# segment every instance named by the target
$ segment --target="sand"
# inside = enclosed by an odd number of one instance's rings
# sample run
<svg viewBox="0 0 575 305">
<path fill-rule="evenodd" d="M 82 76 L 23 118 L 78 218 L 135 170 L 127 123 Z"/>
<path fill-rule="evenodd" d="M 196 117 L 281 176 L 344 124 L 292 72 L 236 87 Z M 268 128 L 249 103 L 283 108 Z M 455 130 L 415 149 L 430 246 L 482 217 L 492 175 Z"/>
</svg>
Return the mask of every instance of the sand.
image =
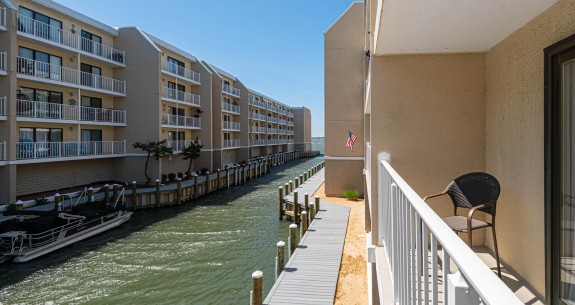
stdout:
<svg viewBox="0 0 575 305">
<path fill-rule="evenodd" d="M 343 252 L 342 263 L 340 267 L 335 300 L 334 304 L 338 305 L 341 304 L 351 305 L 362 304 L 368 304 L 367 295 L 367 270 L 365 252 L 365 228 L 364 201 L 349 201 L 344 198 L 326 197 L 323 184 L 313 196 L 319 196 L 327 201 L 347 206 L 351 208 Z"/>
</svg>

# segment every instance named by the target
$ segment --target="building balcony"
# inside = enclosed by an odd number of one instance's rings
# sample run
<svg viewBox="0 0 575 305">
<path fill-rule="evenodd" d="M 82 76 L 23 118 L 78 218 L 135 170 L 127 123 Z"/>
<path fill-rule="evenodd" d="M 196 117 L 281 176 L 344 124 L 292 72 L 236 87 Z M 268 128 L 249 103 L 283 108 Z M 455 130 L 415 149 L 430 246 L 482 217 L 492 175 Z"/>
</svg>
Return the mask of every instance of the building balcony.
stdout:
<svg viewBox="0 0 575 305">
<path fill-rule="evenodd" d="M 267 133 L 267 128 L 265 127 L 252 126 L 252 133 Z"/>
<path fill-rule="evenodd" d="M 257 113 L 252 112 L 251 114 L 250 112 L 250 117 L 254 120 L 264 121 L 265 122 L 267 121 L 267 117 L 264 115 Z"/>
<path fill-rule="evenodd" d="M 294 113 L 290 112 L 288 112 L 287 115 L 289 118 L 294 118 L 295 117 Z"/>
<path fill-rule="evenodd" d="M 523 304 L 515 294 L 479 256 L 459 237 L 449 227 L 395 170 L 389 163 L 389 159 L 384 155 L 374 168 L 365 171 L 367 183 L 371 181 L 370 175 L 378 175 L 378 190 L 379 194 L 377 202 L 366 202 L 369 211 L 378 211 L 371 215 L 372 223 L 380 229 L 368 234 L 379 234 L 374 237 L 368 235 L 367 240 L 376 239 L 379 243 L 368 247 L 368 251 L 373 259 L 369 263 L 375 263 L 378 289 L 381 303 L 410 304 L 415 299 L 424 304 L 437 303 L 443 299 L 443 304 Z M 370 158 L 370 151 L 366 151 L 366 158 Z M 368 199 L 371 191 L 368 186 Z M 377 204 L 377 210 L 372 206 Z M 507 281 L 507 276 L 502 277 Z"/>
<path fill-rule="evenodd" d="M 270 134 L 278 134 L 278 129 L 274 128 L 267 128 L 267 133 Z"/>
<path fill-rule="evenodd" d="M 252 146 L 263 146 L 267 145 L 267 140 L 265 139 L 255 139 L 257 140 L 252 140 Z"/>
<path fill-rule="evenodd" d="M 195 141 L 196 140 L 169 140 L 166 142 L 166 146 L 172 148 L 174 152 L 179 153 L 177 152 L 181 152 L 184 148 L 189 146 L 191 143 Z M 198 141 L 201 146 L 201 140 L 198 140 Z"/>
<path fill-rule="evenodd" d="M 282 125 L 287 125 L 287 121 L 282 119 L 278 119 L 278 123 Z"/>
<path fill-rule="evenodd" d="M 240 131 L 240 123 L 238 122 L 227 121 L 223 121 L 222 124 L 222 129 L 226 131 Z"/>
<path fill-rule="evenodd" d="M 278 144 L 293 144 L 294 142 L 294 140 L 292 139 L 279 139 L 278 142 Z"/>
<path fill-rule="evenodd" d="M 240 93 L 240 89 L 234 87 L 230 85 L 224 84 L 223 84 L 222 88 L 222 92 L 225 94 L 238 98 L 241 98 Z"/>
<path fill-rule="evenodd" d="M 201 129 L 201 119 L 199 118 L 184 116 L 162 113 L 162 127 L 168 128 L 173 127 L 188 129 Z"/>
<path fill-rule="evenodd" d="M 7 30 L 7 26 L 6 9 L 5 7 L 0 7 L 0 31 L 5 31 Z"/>
<path fill-rule="evenodd" d="M 81 142 L 20 142 L 16 144 L 16 152 L 18 160 L 32 160 L 49 159 L 53 161 L 61 161 L 77 159 L 82 159 L 101 158 L 122 156 L 126 154 L 126 141 L 83 141 Z"/>
<path fill-rule="evenodd" d="M 279 144 L 279 140 L 275 139 L 267 139 L 267 144 L 270 145 L 277 145 Z"/>
<path fill-rule="evenodd" d="M 78 35 L 22 15 L 18 15 L 18 35 L 25 38 L 37 42 L 45 43 L 49 47 L 56 47 L 68 51 L 77 52 L 90 57 L 96 60 L 116 66 L 125 67 L 125 52 L 121 51 L 100 43 L 84 38 Z"/>
<path fill-rule="evenodd" d="M 7 52 L 0 52 L 0 76 L 4 76 L 7 75 L 7 65 L 8 61 Z"/>
<path fill-rule="evenodd" d="M 270 104 L 268 104 L 267 110 L 274 112 L 278 112 L 278 107 Z"/>
<path fill-rule="evenodd" d="M 295 134 L 293 130 L 287 130 L 286 135 L 294 135 Z"/>
<path fill-rule="evenodd" d="M 292 121 L 288 121 L 287 124 L 289 126 L 294 126 L 294 122 Z"/>
<path fill-rule="evenodd" d="M 126 110 L 120 110 L 108 109 L 50 103 L 35 101 L 17 100 L 16 107 L 17 121 L 37 122 L 58 123 L 85 124 L 96 125 L 126 126 Z"/>
<path fill-rule="evenodd" d="M 267 109 L 267 104 L 265 102 L 251 98 L 249 101 L 250 105 L 263 109 Z"/>
<path fill-rule="evenodd" d="M 183 104 L 194 107 L 201 107 L 200 96 L 193 94 L 166 87 L 162 87 L 162 92 L 161 96 L 163 101 L 170 102 L 178 104 Z"/>
<path fill-rule="evenodd" d="M 7 109 L 6 111 L 7 105 L 7 97 L 3 96 L 5 97 L 0 97 L 0 120 L 6 120 L 7 118 Z"/>
<path fill-rule="evenodd" d="M 222 147 L 225 148 L 236 148 L 240 147 L 240 139 L 231 139 L 227 140 L 223 140 L 222 143 Z"/>
<path fill-rule="evenodd" d="M 231 104 L 231 103 L 222 102 L 222 111 L 234 114 L 240 114 L 240 106 Z"/>
<path fill-rule="evenodd" d="M 18 77 L 27 80 L 74 88 L 81 89 L 117 96 L 126 96 L 126 82 L 85 72 L 26 58 L 21 57 L 17 57 L 17 71 Z"/>
<path fill-rule="evenodd" d="M 0 161 L 6 161 L 7 157 L 7 150 L 6 141 L 2 141 L 4 142 L 0 142 Z"/>
<path fill-rule="evenodd" d="M 269 122 L 274 123 L 278 123 L 278 118 L 273 117 L 269 116 L 267 118 L 268 123 Z"/>
<path fill-rule="evenodd" d="M 194 84 L 199 85 L 201 84 L 200 78 L 200 74 L 190 69 L 185 68 L 177 65 L 166 60 L 161 60 L 161 69 L 163 73 L 176 77 L 181 80 Z"/>
</svg>

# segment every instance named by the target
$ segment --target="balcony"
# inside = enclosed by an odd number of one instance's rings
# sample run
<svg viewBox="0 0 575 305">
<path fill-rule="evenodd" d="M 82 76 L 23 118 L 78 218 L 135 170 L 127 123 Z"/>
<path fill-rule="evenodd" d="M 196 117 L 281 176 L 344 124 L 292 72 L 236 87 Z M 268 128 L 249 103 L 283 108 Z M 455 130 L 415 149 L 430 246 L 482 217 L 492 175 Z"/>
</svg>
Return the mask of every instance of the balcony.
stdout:
<svg viewBox="0 0 575 305">
<path fill-rule="evenodd" d="M 126 82 L 105 77 L 76 70 L 60 66 L 21 57 L 17 57 L 17 69 L 18 77 L 24 79 L 39 82 L 87 90 L 117 96 L 126 96 Z"/>
<path fill-rule="evenodd" d="M 251 98 L 249 101 L 250 105 L 252 105 L 259 108 L 263 109 L 267 109 L 267 104 L 265 102 Z"/>
<path fill-rule="evenodd" d="M 118 110 L 78 106 L 60 104 L 43 102 L 22 100 L 17 100 L 16 107 L 17 121 L 37 122 L 58 123 L 89 124 L 96 125 L 126 126 L 126 110 Z"/>
<path fill-rule="evenodd" d="M 289 126 L 294 126 L 294 122 L 292 121 L 288 121 L 287 124 Z"/>
<path fill-rule="evenodd" d="M 7 62 L 8 64 L 7 52 L 0 52 L 0 76 L 7 75 Z"/>
<path fill-rule="evenodd" d="M 282 119 L 278 119 L 278 123 L 282 125 L 287 125 L 287 121 Z"/>
<path fill-rule="evenodd" d="M 222 88 L 222 92 L 225 94 L 230 95 L 234 97 L 240 98 L 240 89 L 239 89 L 227 84 L 223 84 Z"/>
<path fill-rule="evenodd" d="M 269 116 L 267 118 L 268 123 L 269 122 L 276 123 L 278 122 L 278 118 L 273 117 Z"/>
<path fill-rule="evenodd" d="M 278 129 L 272 128 L 267 128 L 267 133 L 270 134 L 276 134 L 278 133 Z"/>
<path fill-rule="evenodd" d="M 377 271 L 374 275 L 378 277 L 377 281 L 382 302 L 387 303 L 411 304 L 416 299 L 421 303 L 426 304 L 442 302 L 444 304 L 523 304 L 518 298 L 492 270 L 444 222 L 403 179 L 388 162 L 389 156 L 382 153 L 382 158 L 378 161 L 377 168 L 379 196 L 377 202 L 369 202 L 369 205 L 377 204 L 377 214 L 371 215 L 372 221 L 376 221 L 379 227 L 377 239 L 381 244 L 374 248 L 373 256 Z M 371 206 L 368 211 L 374 211 Z M 367 174 L 374 175 L 366 170 Z"/>
<path fill-rule="evenodd" d="M 194 84 L 199 85 L 201 84 L 200 79 L 200 74 L 190 69 L 185 68 L 173 63 L 169 62 L 166 60 L 162 60 L 161 65 L 161 69 L 163 73 L 173 76 L 185 81 Z"/>
<path fill-rule="evenodd" d="M 231 139 L 227 140 L 223 140 L 222 143 L 222 147 L 225 148 L 236 148 L 240 147 L 240 139 Z"/>
<path fill-rule="evenodd" d="M 231 104 L 231 103 L 222 102 L 222 111 L 235 114 L 240 114 L 240 106 Z"/>
<path fill-rule="evenodd" d="M 265 127 L 252 126 L 252 133 L 265 133 L 267 132 L 267 128 Z"/>
<path fill-rule="evenodd" d="M 166 146 L 172 148 L 174 152 L 180 152 L 186 147 L 190 145 L 195 140 L 169 140 L 166 142 Z M 198 140 L 199 144 L 201 144 L 201 140 Z"/>
<path fill-rule="evenodd" d="M 275 145 L 279 144 L 279 140 L 275 139 L 267 139 L 267 144 L 270 145 Z"/>
<path fill-rule="evenodd" d="M 227 121 L 223 121 L 222 124 L 222 129 L 228 131 L 240 131 L 240 123 L 238 122 Z"/>
<path fill-rule="evenodd" d="M 103 62 L 122 67 L 125 67 L 125 52 L 113 48 L 97 42 L 84 38 L 78 35 L 22 15 L 18 15 L 18 34 L 28 39 L 41 42 L 46 44 L 50 47 L 57 47 L 69 51 L 77 52 Z"/>
<path fill-rule="evenodd" d="M 6 31 L 7 29 L 6 25 L 7 23 L 6 12 L 6 8 L 4 7 L 0 7 L 0 31 Z"/>
<path fill-rule="evenodd" d="M 252 140 L 252 146 L 263 146 L 267 145 L 267 140 L 265 139 L 255 139 L 257 140 Z"/>
<path fill-rule="evenodd" d="M 7 97 L 3 96 L 5 97 L 0 97 L 0 120 L 6 120 L 7 118 L 6 108 L 7 106 Z"/>
<path fill-rule="evenodd" d="M 254 120 L 265 121 L 263 122 L 267 121 L 267 120 L 266 116 L 261 114 L 252 112 L 251 114 L 250 112 L 250 117 Z"/>
<path fill-rule="evenodd" d="M 7 157 L 6 147 L 6 141 L 2 141 L 4 142 L 0 142 L 0 161 L 6 161 Z"/>
<path fill-rule="evenodd" d="M 123 156 L 126 152 L 126 141 L 85 141 L 80 142 L 20 142 L 16 144 L 16 152 L 18 160 L 54 159 L 56 161 L 61 161 L 71 159 L 82 159 L 99 158 Z"/>
<path fill-rule="evenodd" d="M 173 127 L 189 129 L 201 129 L 201 119 L 199 118 L 184 116 L 162 113 L 162 127 L 168 128 Z"/>
<path fill-rule="evenodd" d="M 287 130 L 286 135 L 294 135 L 294 131 L 292 130 Z"/>
<path fill-rule="evenodd" d="M 180 104 L 183 104 L 194 107 L 201 107 L 200 96 L 198 95 L 192 94 L 166 87 L 162 87 L 162 100 L 169 102 Z"/>
<path fill-rule="evenodd" d="M 294 113 L 290 112 L 288 112 L 287 116 L 290 118 L 294 118 L 295 117 Z"/>
<path fill-rule="evenodd" d="M 270 111 L 274 112 L 278 112 L 278 107 L 270 104 L 269 103 L 267 109 Z"/>
</svg>

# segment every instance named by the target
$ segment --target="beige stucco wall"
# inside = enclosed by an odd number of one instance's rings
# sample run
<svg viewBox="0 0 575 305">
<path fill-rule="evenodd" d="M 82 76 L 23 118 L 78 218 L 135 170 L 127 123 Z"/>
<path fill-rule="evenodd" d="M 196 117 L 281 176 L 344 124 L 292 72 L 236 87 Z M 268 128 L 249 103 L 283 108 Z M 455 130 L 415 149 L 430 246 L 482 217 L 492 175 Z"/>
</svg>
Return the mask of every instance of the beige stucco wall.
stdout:
<svg viewBox="0 0 575 305">
<path fill-rule="evenodd" d="M 497 224 L 499 249 L 502 259 L 518 272 L 543 296 L 545 288 L 544 187 L 544 49 L 554 43 L 575 33 L 575 0 L 562 0 L 494 47 L 486 54 L 486 146 L 485 150 L 487 171 L 499 178 L 502 188 L 498 209 Z"/>
<path fill-rule="evenodd" d="M 364 62 L 366 57 L 363 50 L 364 44 L 364 16 L 363 3 L 355 2 L 324 35 L 325 71 L 325 150 L 326 160 L 330 157 L 343 157 L 362 158 L 364 154 L 364 148 L 361 144 L 364 140 L 363 126 L 364 72 Z M 362 176 L 363 162 L 344 160 L 329 160 L 326 164 L 326 173 L 325 190 L 327 195 L 341 195 L 346 188 L 353 188 L 363 193 L 364 185 Z M 354 150 L 345 147 L 345 143 L 348 136 L 348 130 L 354 131 L 358 138 Z"/>
</svg>

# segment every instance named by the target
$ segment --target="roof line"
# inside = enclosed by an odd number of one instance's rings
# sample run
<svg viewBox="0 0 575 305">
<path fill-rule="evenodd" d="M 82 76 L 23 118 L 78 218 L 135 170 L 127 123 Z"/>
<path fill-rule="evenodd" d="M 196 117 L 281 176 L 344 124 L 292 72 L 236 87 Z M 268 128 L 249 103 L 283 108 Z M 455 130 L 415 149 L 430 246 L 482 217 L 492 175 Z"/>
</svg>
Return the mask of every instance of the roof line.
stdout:
<svg viewBox="0 0 575 305">
<path fill-rule="evenodd" d="M 159 45 L 172 51 L 186 58 L 195 62 L 199 61 L 198 60 L 196 56 L 181 49 L 147 32 L 144 33 L 153 41 Z"/>
<path fill-rule="evenodd" d="M 324 35 L 334 26 L 335 26 L 344 15 L 356 4 L 360 4 L 364 2 L 361 1 L 353 1 L 348 8 L 338 17 L 324 33 Z"/>
</svg>

